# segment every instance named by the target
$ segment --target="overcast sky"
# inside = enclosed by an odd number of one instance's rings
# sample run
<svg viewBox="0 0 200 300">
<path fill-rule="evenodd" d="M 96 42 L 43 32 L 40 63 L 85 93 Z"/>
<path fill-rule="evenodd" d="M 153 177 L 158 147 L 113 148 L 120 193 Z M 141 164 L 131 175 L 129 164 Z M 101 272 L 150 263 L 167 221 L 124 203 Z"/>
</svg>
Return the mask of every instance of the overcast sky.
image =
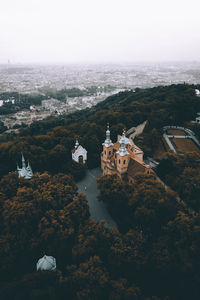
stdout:
<svg viewBox="0 0 200 300">
<path fill-rule="evenodd" d="M 200 0 L 194 0 L 79 0 L 0 0 L 0 63 L 5 63 L 9 60 L 13 63 L 72 63 L 89 62 L 93 63 L 114 62 L 161 61 L 180 60 L 196 60 L 200 61 Z"/>
</svg>

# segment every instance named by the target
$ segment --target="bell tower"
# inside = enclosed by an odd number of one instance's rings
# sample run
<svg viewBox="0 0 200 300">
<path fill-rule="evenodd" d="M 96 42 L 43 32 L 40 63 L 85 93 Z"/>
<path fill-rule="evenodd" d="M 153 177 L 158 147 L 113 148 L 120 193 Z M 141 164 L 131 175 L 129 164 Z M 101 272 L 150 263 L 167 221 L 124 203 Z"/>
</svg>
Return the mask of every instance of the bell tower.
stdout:
<svg viewBox="0 0 200 300">
<path fill-rule="evenodd" d="M 120 147 L 118 151 L 116 153 L 116 164 L 117 170 L 120 176 L 127 172 L 128 165 L 129 161 L 129 157 L 130 155 L 128 151 L 127 152 L 126 143 L 125 130 L 123 130 L 122 138 L 121 138 L 119 142 L 120 142 Z"/>
<path fill-rule="evenodd" d="M 101 168 L 103 172 L 103 175 L 108 174 L 107 165 L 108 160 L 109 162 L 111 155 L 112 157 L 113 151 L 113 146 L 114 146 L 110 138 L 110 135 L 109 124 L 107 124 L 106 137 L 106 138 L 103 144 L 103 150 L 101 154 Z"/>
</svg>

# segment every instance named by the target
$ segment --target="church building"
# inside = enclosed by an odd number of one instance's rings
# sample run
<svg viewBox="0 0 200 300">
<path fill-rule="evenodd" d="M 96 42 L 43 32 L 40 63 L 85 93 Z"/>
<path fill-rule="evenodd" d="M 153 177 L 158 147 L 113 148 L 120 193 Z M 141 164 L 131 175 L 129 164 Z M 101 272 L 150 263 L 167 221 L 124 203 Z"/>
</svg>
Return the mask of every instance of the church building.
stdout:
<svg viewBox="0 0 200 300">
<path fill-rule="evenodd" d="M 78 140 L 76 140 L 75 146 L 73 150 L 72 151 L 72 158 L 75 162 L 85 164 L 85 163 L 87 160 L 87 150 L 80 145 L 79 144 Z"/>
<path fill-rule="evenodd" d="M 135 182 L 134 181 L 134 176 L 139 172 L 147 174 L 154 173 L 150 166 L 146 164 L 143 160 L 143 151 L 137 146 L 136 146 L 131 138 L 130 139 L 125 136 L 125 132 L 124 130 L 122 136 L 118 136 L 118 141 L 113 144 L 110 138 L 110 134 L 109 125 L 108 125 L 106 133 L 106 139 L 103 145 L 103 150 L 101 154 L 101 168 L 104 175 L 110 175 L 117 174 L 121 178 L 131 183 Z"/>
<path fill-rule="evenodd" d="M 25 161 L 23 154 L 22 155 L 22 168 L 19 168 L 18 164 L 17 167 L 17 172 L 19 177 L 24 177 L 26 179 L 31 179 L 33 175 L 32 169 L 29 162 L 28 161 L 27 167 Z"/>
</svg>

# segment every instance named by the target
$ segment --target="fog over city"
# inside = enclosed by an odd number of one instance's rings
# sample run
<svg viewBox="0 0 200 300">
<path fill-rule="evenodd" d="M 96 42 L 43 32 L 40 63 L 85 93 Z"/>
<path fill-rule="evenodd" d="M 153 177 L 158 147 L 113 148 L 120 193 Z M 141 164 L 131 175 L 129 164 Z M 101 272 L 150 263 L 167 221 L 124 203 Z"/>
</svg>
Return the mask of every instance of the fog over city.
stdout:
<svg viewBox="0 0 200 300">
<path fill-rule="evenodd" d="M 6 129 L 17 130 L 17 126 L 29 126 L 32 122 L 41 120 L 47 117 L 73 113 L 73 112 L 90 108 L 113 94 L 129 90 L 182 83 L 193 84 L 200 84 L 200 37 L 199 33 L 200 23 L 199 13 L 200 3 L 196 0 L 176 0 L 172 1 L 146 0 L 137 1 L 129 0 L 73 0 L 1 0 L 0 16 L 0 120 Z"/>
<path fill-rule="evenodd" d="M 199 13 L 200 9 L 200 4 L 198 0 L 171 0 L 167 1 L 153 0 L 143 0 L 139 1 L 127 0 L 100 0 L 55 0 L 1 0 L 0 17 L 0 64 L 10 63 L 14 64 L 35 63 L 51 64 L 66 63 L 110 63 L 166 61 L 200 61 L 200 37 L 199 33 L 200 23 Z"/>
</svg>

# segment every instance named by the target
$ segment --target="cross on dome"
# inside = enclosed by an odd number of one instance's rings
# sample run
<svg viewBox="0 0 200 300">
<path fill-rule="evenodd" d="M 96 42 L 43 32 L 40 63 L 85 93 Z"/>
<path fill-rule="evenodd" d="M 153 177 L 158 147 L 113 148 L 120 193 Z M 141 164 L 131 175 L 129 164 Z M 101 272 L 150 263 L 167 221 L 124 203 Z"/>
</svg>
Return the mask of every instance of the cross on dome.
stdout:
<svg viewBox="0 0 200 300">
<path fill-rule="evenodd" d="M 107 147 L 111 146 L 112 144 L 113 146 L 112 140 L 111 142 L 110 136 L 109 123 L 107 123 L 106 138 L 106 139 L 103 144 L 104 145 Z"/>
</svg>

